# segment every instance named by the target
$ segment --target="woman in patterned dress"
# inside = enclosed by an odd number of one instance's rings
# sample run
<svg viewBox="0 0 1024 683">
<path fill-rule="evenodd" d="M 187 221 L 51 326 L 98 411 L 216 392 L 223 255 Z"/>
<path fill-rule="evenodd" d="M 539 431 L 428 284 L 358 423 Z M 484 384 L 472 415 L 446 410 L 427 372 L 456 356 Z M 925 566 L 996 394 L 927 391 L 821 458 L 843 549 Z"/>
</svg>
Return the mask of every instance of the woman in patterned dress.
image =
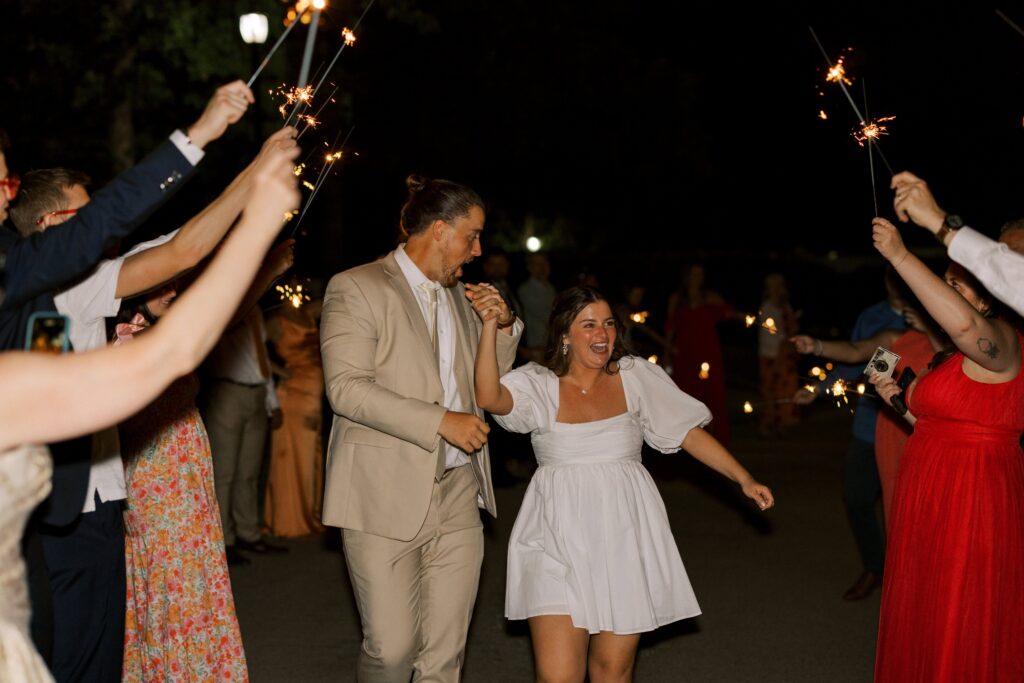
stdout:
<svg viewBox="0 0 1024 683">
<path fill-rule="evenodd" d="M 120 430 L 128 495 L 125 518 L 127 587 L 123 681 L 248 680 L 246 662 L 234 606 L 215 491 L 210 447 L 205 428 L 195 404 L 198 382 L 192 373 L 178 380 L 145 409 L 122 424 Z M 166 312 L 177 292 L 171 287 L 157 292 L 135 310 L 129 322 L 117 325 L 114 344 L 128 343 Z"/>
</svg>

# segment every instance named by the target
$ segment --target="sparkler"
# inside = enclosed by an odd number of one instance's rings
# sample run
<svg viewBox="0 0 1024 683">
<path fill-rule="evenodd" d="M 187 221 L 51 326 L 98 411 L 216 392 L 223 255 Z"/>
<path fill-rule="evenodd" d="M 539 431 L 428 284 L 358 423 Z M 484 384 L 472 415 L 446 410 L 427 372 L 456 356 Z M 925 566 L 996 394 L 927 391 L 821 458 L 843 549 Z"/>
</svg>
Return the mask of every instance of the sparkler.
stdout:
<svg viewBox="0 0 1024 683">
<path fill-rule="evenodd" d="M 322 186 L 323 182 L 329 174 L 335 163 L 340 160 L 343 154 L 342 150 L 347 143 L 355 128 L 352 127 L 342 142 L 341 147 L 325 155 L 325 162 L 319 174 L 313 190 L 302 211 L 292 230 L 291 235 L 293 237 L 312 203 Z M 333 142 L 336 144 L 340 135 L 340 131 Z"/>
<path fill-rule="evenodd" d="M 291 23 L 287 26 L 281 35 L 272 47 L 270 51 L 263 60 L 247 82 L 247 87 L 251 87 L 264 68 L 266 67 L 274 53 L 275 53 L 289 33 L 299 21 L 305 12 L 304 8 L 301 14 Z"/>
<path fill-rule="evenodd" d="M 826 80 L 838 84 L 855 113 L 862 129 L 866 128 L 870 123 L 860 111 L 846 86 L 852 83 L 845 73 L 845 68 L 842 63 L 843 57 L 839 58 L 834 65 L 812 27 L 808 26 L 810 33 L 830 68 Z M 866 139 L 869 143 L 873 144 L 878 151 L 890 174 L 894 174 L 892 168 L 879 147 L 877 135 L 873 136 L 867 135 Z"/>
<path fill-rule="evenodd" d="M 1024 36 L 1024 30 L 1018 25 L 1014 22 L 1006 15 L 997 8 L 994 12 L 1001 18 L 1012 28 L 1021 35 Z"/>
<path fill-rule="evenodd" d="M 377 0 L 370 0 L 363 12 L 355 23 L 352 29 L 347 29 L 343 30 L 342 34 L 344 42 L 328 65 L 322 77 L 314 89 L 314 92 L 318 91 L 331 70 L 346 47 L 347 47 L 355 42 L 355 35 L 354 31 L 358 29 L 363 19 Z"/>
<path fill-rule="evenodd" d="M 298 87 L 303 88 L 307 85 L 312 56 L 320 14 L 320 13 L 326 6 L 326 0 L 312 0 L 313 11 L 306 43 L 302 60 L 298 82 Z"/>
<path fill-rule="evenodd" d="M 887 127 L 881 124 L 888 121 L 894 120 L 896 116 L 889 116 L 863 122 L 859 128 L 854 129 L 853 136 L 860 146 L 864 147 L 866 143 L 876 142 L 881 135 L 888 135 Z"/>
<path fill-rule="evenodd" d="M 653 364 L 657 364 L 658 360 L 658 356 L 656 355 L 650 355 L 647 360 L 651 363 Z"/>
<path fill-rule="evenodd" d="M 702 380 L 706 380 L 709 378 L 710 364 L 707 362 L 702 362 L 700 367 L 699 378 Z"/>
<path fill-rule="evenodd" d="M 771 317 L 767 317 L 762 321 L 761 321 L 759 326 L 767 331 L 772 335 L 776 335 L 778 332 L 777 326 L 775 320 Z M 748 314 L 744 315 L 745 327 L 750 328 L 757 324 L 763 314 L 763 311 L 758 311 L 757 315 Z"/>
</svg>

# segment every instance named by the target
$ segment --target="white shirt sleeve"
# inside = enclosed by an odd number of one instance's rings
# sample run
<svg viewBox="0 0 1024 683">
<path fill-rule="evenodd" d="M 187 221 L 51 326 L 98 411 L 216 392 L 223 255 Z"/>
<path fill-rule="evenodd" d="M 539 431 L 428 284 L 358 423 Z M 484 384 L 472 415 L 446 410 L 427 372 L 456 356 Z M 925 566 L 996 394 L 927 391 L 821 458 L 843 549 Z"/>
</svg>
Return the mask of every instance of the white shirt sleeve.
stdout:
<svg viewBox="0 0 1024 683">
<path fill-rule="evenodd" d="M 1024 316 L 1024 256 L 1012 251 L 1005 245 L 989 238 L 969 228 L 965 227 L 956 232 L 948 248 L 949 257 L 966 268 L 995 296 L 1019 314 Z"/>
<path fill-rule="evenodd" d="M 170 140 L 178 149 L 186 159 L 195 167 L 205 156 L 205 152 L 200 148 L 192 143 L 186 134 L 179 130 L 175 130 L 170 136 Z"/>
<path fill-rule="evenodd" d="M 267 378 L 265 382 L 266 390 L 265 409 L 269 417 L 274 411 L 280 408 L 279 400 L 276 391 L 276 386 L 272 376 Z"/>
<path fill-rule="evenodd" d="M 551 402 L 547 386 L 550 381 L 550 370 L 535 363 L 530 363 L 506 374 L 499 381 L 510 391 L 513 401 L 513 408 L 508 415 L 492 415 L 498 424 L 509 432 L 526 433 L 543 430 L 548 427 Z"/>
<path fill-rule="evenodd" d="M 691 429 L 707 425 L 713 417 L 706 406 L 679 389 L 662 368 L 644 359 L 632 357 L 620 362 L 624 387 L 629 408 L 639 419 L 646 443 L 656 450 L 668 454 L 678 452 L 684 439 Z"/>
</svg>

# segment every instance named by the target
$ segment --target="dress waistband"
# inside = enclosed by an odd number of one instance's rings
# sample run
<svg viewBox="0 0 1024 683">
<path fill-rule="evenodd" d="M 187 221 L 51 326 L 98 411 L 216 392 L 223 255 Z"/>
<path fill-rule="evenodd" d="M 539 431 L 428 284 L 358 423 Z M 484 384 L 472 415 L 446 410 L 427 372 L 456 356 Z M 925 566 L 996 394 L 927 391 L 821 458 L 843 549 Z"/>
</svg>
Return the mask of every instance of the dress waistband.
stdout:
<svg viewBox="0 0 1024 683">
<path fill-rule="evenodd" d="M 1009 442 L 1018 443 L 1022 435 L 1021 431 L 992 426 L 985 426 L 974 423 L 939 420 L 932 418 L 922 417 L 917 420 L 914 429 L 915 434 L 957 441 Z"/>
</svg>

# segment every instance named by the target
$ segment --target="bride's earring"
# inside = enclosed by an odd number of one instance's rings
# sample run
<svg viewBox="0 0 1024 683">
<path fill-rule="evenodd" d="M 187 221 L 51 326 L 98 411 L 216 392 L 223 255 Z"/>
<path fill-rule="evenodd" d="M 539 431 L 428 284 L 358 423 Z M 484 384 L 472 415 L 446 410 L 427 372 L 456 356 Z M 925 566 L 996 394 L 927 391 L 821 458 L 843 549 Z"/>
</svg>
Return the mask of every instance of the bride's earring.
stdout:
<svg viewBox="0 0 1024 683">
<path fill-rule="evenodd" d="M 569 348 L 567 341 L 563 339 L 563 343 L 561 348 L 561 352 L 563 356 L 566 356 L 568 352 L 568 348 Z"/>
</svg>

